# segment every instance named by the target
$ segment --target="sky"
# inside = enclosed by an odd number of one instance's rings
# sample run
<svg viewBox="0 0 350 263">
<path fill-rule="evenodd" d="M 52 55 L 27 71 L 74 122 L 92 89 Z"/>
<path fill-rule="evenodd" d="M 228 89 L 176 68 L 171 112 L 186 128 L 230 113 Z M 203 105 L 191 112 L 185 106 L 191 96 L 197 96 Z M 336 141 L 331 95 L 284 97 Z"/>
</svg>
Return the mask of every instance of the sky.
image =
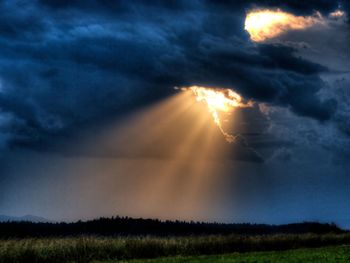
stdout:
<svg viewBox="0 0 350 263">
<path fill-rule="evenodd" d="M 152 1 L 39 0 L 33 1 L 7 0 L 0 4 L 0 214 L 15 216 L 31 214 L 54 220 L 70 221 L 116 215 L 149 218 L 280 224 L 307 221 L 333 222 L 345 228 L 350 228 L 350 97 L 350 6 L 347 0 L 318 0 L 300 1 L 288 0 L 238 1 L 220 0 Z M 191 91 L 194 86 L 221 92 L 229 89 L 239 94 L 242 104 L 228 113 L 222 113 L 219 127 L 206 100 L 199 101 Z M 225 133 L 236 137 L 233 142 L 225 141 Z"/>
</svg>

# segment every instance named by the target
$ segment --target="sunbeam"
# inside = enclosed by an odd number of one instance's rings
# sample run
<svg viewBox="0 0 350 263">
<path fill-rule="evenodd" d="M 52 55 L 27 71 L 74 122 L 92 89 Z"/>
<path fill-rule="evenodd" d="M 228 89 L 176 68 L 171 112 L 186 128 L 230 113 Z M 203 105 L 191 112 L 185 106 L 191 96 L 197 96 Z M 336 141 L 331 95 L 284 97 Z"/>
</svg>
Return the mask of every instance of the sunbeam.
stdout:
<svg viewBox="0 0 350 263">
<path fill-rule="evenodd" d="M 225 181 L 226 174 L 224 164 L 230 157 L 232 145 L 225 143 L 225 138 L 221 136 L 221 132 L 213 121 L 206 104 L 196 102 L 192 91 L 188 90 L 176 94 L 161 102 L 135 113 L 130 117 L 118 122 L 114 125 L 103 129 L 98 135 L 94 135 L 94 141 L 89 135 L 81 146 L 82 152 L 92 152 L 110 160 L 118 160 L 128 158 L 128 163 L 134 163 L 138 168 L 127 169 L 117 161 L 114 169 L 117 174 L 115 178 L 116 185 L 125 172 L 129 179 L 122 179 L 124 187 L 123 191 L 117 186 L 114 194 L 116 199 L 123 198 L 123 209 L 116 205 L 115 209 L 128 215 L 139 216 L 155 216 L 165 219 L 173 217 L 188 219 L 198 219 L 200 215 L 204 218 L 220 207 L 217 202 L 226 194 L 221 183 Z M 240 100 L 233 106 L 245 106 Z M 137 185 L 136 181 L 141 182 L 142 187 L 132 187 Z M 234 117 L 236 113 L 232 112 L 229 117 Z M 127 194 L 124 189 L 130 189 Z"/>
<path fill-rule="evenodd" d="M 230 134 L 224 130 L 222 126 L 222 122 L 220 117 L 220 113 L 226 113 L 230 114 L 235 108 L 246 107 L 252 107 L 252 101 L 244 102 L 242 97 L 237 93 L 230 89 L 219 89 L 209 88 L 197 86 L 192 86 L 190 87 L 183 87 L 182 90 L 185 91 L 191 91 L 195 95 L 197 102 L 203 102 L 207 105 L 209 113 L 211 114 L 214 121 L 225 138 L 226 142 L 232 143 L 236 141 L 236 136 Z"/>
</svg>

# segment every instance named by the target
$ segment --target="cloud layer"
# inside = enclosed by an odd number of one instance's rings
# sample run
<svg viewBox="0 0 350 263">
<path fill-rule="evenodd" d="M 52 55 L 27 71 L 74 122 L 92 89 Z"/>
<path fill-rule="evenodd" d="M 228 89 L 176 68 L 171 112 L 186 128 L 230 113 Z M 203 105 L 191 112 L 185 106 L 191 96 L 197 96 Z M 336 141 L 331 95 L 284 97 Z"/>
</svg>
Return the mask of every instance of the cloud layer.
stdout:
<svg viewBox="0 0 350 263">
<path fill-rule="evenodd" d="M 173 86 L 203 85 L 235 89 L 247 99 L 288 108 L 296 114 L 324 122 L 333 119 L 337 109 L 337 101 L 331 98 L 321 98 L 318 94 L 326 85 L 319 75 L 330 70 L 326 67 L 299 57 L 295 48 L 281 44 L 253 44 L 244 30 L 244 21 L 247 10 L 258 7 L 283 8 L 298 15 L 310 15 L 316 10 L 326 14 L 338 8 L 338 2 L 324 0 L 302 1 L 195 1 L 78 1 L 41 0 L 37 2 L 5 1 L 0 4 L 0 34 L 0 111 L 0 144 L 45 149 L 52 139 L 66 136 L 87 127 L 97 126 L 101 121 L 110 119 L 141 106 L 166 97 L 173 93 Z M 343 2 L 344 10 L 349 6 Z"/>
</svg>

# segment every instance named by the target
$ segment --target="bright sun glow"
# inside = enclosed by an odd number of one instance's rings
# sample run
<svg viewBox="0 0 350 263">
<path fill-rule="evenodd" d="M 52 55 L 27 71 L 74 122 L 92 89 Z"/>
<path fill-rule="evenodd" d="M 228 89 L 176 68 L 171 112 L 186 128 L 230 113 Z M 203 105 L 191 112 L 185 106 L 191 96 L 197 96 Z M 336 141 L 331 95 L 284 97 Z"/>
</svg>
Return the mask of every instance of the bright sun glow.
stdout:
<svg viewBox="0 0 350 263">
<path fill-rule="evenodd" d="M 216 125 L 217 125 L 227 141 L 230 143 L 234 142 L 236 138 L 234 135 L 228 133 L 222 128 L 222 124 L 220 119 L 219 112 L 229 112 L 238 107 L 248 107 L 252 106 L 252 102 L 244 103 L 242 98 L 239 94 L 235 92 L 230 89 L 218 89 L 208 88 L 197 86 L 193 86 L 186 88 L 181 89 L 185 91 L 188 90 L 192 91 L 195 96 L 197 101 L 206 103 L 209 111 Z"/>
<path fill-rule="evenodd" d="M 254 10 L 249 12 L 246 17 L 245 24 L 245 30 L 247 30 L 250 35 L 251 39 L 256 42 L 261 42 L 266 40 L 272 38 L 276 37 L 287 31 L 292 30 L 300 30 L 308 28 L 314 25 L 323 23 L 323 19 L 321 14 L 317 13 L 313 16 L 297 16 L 283 11 L 279 9 L 275 10 L 261 9 L 263 10 Z"/>
</svg>

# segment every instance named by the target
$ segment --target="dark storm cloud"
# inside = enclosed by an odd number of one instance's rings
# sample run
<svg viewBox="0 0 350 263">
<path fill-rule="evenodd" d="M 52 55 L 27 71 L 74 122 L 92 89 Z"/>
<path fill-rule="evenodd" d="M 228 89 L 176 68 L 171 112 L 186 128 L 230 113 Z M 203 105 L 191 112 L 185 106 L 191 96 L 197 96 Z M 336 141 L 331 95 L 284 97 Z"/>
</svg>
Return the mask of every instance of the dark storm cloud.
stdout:
<svg viewBox="0 0 350 263">
<path fill-rule="evenodd" d="M 22 1 L 15 2 L 7 1 L 2 1 L 0 4 L 0 11 L 1 15 L 0 20 L 0 31 L 2 38 L 9 38 L 26 37 L 30 38 L 32 37 L 36 37 L 42 32 L 46 29 L 44 21 L 40 19 L 40 14 L 35 11 L 31 5 Z"/>
<path fill-rule="evenodd" d="M 348 1 L 343 1 L 340 6 L 341 6 L 342 9 L 345 10 L 346 14 L 347 12 L 348 17 L 347 21 L 349 25 L 350 23 L 350 2 Z"/>
<path fill-rule="evenodd" d="M 135 1 L 131 2 L 126 0 L 101 0 L 103 1 L 95 0 L 39 0 L 39 3 L 47 7 L 53 8 L 66 9 L 73 9 L 75 8 L 80 9 L 84 9 L 93 11 L 100 10 L 109 11 L 113 11 L 118 10 L 127 12 L 131 10 L 135 6 L 150 6 L 154 8 L 160 8 L 176 10 L 182 10 L 188 7 L 192 3 L 187 3 L 190 1 L 180 0 L 174 0 L 164 1 L 160 0 L 146 1 Z"/>
<path fill-rule="evenodd" d="M 108 119 L 139 106 L 167 96 L 173 92 L 173 87 L 191 84 L 228 87 L 234 88 L 247 98 L 289 108 L 297 114 L 323 121 L 330 120 L 336 109 L 336 102 L 332 100 L 321 100 L 317 95 L 324 85 L 318 74 L 327 71 L 327 68 L 296 56 L 292 48 L 279 45 L 253 45 L 244 31 L 244 19 L 246 10 L 255 6 L 265 6 L 286 8 L 298 13 L 311 13 L 317 10 L 324 12 L 332 11 L 337 5 L 336 1 L 160 1 L 87 1 L 77 0 L 71 1 L 41 0 L 37 2 L 9 1 L 1 3 L 0 36 L 0 104 L 1 112 L 11 115 L 13 121 L 1 126 L 2 133 L 11 134 L 12 144 L 44 149 L 47 141 L 86 127 L 97 125 L 99 121 Z"/>
<path fill-rule="evenodd" d="M 284 0 L 285 1 L 279 0 L 262 0 L 258 1 L 254 0 L 241 1 L 233 0 L 208 0 L 208 2 L 214 6 L 218 6 L 224 8 L 233 8 L 231 9 L 240 8 L 246 10 L 252 8 L 282 8 L 291 12 L 298 14 L 309 14 L 313 12 L 318 11 L 324 13 L 332 11 L 339 6 L 338 1 L 330 0 L 312 0 L 306 1 Z"/>
</svg>

